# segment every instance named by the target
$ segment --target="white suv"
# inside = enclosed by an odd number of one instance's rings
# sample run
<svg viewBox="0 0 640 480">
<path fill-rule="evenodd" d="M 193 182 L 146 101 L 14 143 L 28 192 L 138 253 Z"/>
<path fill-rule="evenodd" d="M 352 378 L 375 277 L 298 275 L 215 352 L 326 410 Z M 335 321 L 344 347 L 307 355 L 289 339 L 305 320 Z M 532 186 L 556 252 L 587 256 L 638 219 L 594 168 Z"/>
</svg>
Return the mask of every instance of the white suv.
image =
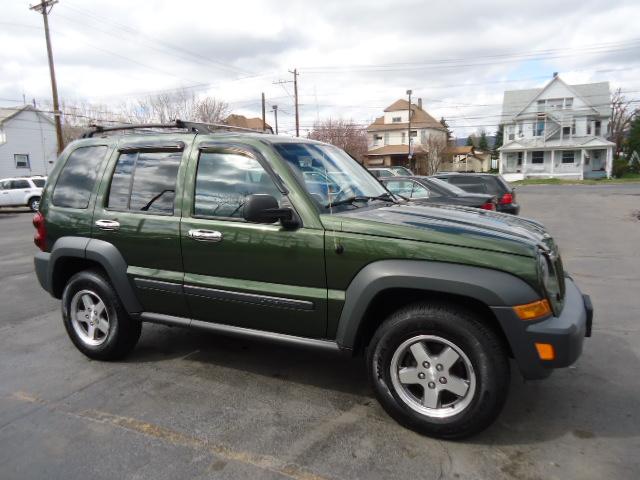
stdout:
<svg viewBox="0 0 640 480">
<path fill-rule="evenodd" d="M 0 207 L 6 207 L 27 206 L 33 211 L 37 211 L 39 206 L 42 190 L 46 181 L 46 177 L 20 177 L 16 178 L 8 178 L 0 180 Z"/>
</svg>

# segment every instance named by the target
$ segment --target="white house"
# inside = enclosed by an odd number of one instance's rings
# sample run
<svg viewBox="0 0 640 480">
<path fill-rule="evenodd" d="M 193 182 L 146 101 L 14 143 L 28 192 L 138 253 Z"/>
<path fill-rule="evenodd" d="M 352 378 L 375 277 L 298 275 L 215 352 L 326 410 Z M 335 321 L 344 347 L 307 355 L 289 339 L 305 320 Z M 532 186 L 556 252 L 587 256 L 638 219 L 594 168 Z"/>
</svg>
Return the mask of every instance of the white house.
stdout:
<svg viewBox="0 0 640 480">
<path fill-rule="evenodd" d="M 384 110 L 384 115 L 376 119 L 367 129 L 369 144 L 368 151 L 365 157 L 365 165 L 370 167 L 401 166 L 416 168 L 416 163 L 420 166 L 420 158 L 428 155 L 430 145 L 437 139 L 445 148 L 447 136 L 443 125 L 422 109 L 422 99 L 418 99 L 417 105 L 412 103 L 410 110 L 408 100 L 401 99 L 396 101 Z M 411 165 L 408 158 L 409 150 L 409 111 L 411 111 L 411 136 L 412 154 L 414 161 Z"/>
<path fill-rule="evenodd" d="M 27 105 L 22 107 L 0 109 L 0 178 L 22 176 L 47 175 L 51 169 L 57 157 L 57 144 L 54 121 L 31 106 Z"/>
<path fill-rule="evenodd" d="M 610 177 L 614 144 L 606 139 L 611 115 L 611 102 L 608 82 L 574 85 L 568 85 L 555 73 L 553 79 L 543 88 L 522 90 L 504 91 L 502 118 L 504 129 L 503 145 L 500 149 L 499 170 L 507 180 L 516 180 L 533 177 L 553 177 L 575 179 Z"/>
</svg>

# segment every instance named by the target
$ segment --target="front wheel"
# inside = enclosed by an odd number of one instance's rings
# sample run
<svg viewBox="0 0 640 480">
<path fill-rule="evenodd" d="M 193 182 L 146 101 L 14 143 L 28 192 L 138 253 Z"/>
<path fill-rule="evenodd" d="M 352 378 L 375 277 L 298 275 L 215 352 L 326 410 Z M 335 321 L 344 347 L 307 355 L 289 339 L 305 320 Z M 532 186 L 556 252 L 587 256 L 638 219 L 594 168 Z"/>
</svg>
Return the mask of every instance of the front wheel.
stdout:
<svg viewBox="0 0 640 480">
<path fill-rule="evenodd" d="M 375 394 L 385 410 L 400 423 L 420 433 L 435 437 L 452 439 L 469 436 L 485 428 L 495 420 L 505 402 L 510 379 L 508 356 L 504 344 L 496 334 L 469 312 L 449 305 L 416 304 L 394 313 L 376 331 L 367 352 L 369 375 Z"/>
</svg>

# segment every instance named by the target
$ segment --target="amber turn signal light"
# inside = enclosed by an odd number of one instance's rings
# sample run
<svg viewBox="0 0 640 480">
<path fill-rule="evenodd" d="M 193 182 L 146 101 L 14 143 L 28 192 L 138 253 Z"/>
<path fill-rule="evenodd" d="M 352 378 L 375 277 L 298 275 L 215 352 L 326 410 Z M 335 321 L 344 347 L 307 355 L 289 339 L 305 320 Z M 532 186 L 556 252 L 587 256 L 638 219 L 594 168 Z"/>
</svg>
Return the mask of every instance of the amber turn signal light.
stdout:
<svg viewBox="0 0 640 480">
<path fill-rule="evenodd" d="M 517 315 L 521 320 L 534 320 L 545 316 L 551 314 L 551 308 L 548 300 L 545 299 L 526 304 L 513 307 L 513 309 Z"/>
<path fill-rule="evenodd" d="M 540 359 L 543 360 L 555 360 L 555 351 L 553 345 L 545 343 L 535 343 L 536 348 Z"/>
</svg>

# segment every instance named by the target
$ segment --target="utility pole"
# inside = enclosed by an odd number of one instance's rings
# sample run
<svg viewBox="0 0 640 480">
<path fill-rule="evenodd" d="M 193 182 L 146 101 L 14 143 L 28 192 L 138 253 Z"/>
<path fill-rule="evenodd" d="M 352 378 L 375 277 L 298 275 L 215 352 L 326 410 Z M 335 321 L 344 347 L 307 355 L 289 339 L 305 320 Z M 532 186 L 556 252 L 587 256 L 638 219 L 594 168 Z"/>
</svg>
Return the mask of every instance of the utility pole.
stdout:
<svg viewBox="0 0 640 480">
<path fill-rule="evenodd" d="M 296 135 L 296 137 L 299 137 L 299 115 L 298 88 L 298 84 L 297 79 L 299 75 L 296 68 L 295 70 L 289 72 L 293 74 L 294 78 L 293 82 L 294 84 L 294 92 L 295 112 Z"/>
<path fill-rule="evenodd" d="M 277 105 L 273 105 L 272 108 L 274 113 L 275 119 L 275 132 L 277 136 L 278 134 L 278 119 L 277 115 L 278 107 Z"/>
<path fill-rule="evenodd" d="M 53 61 L 53 57 L 48 22 L 48 15 L 51 10 L 58 0 L 41 0 L 41 3 L 29 7 L 30 9 L 42 14 L 44 23 L 48 59 L 51 81 L 55 125 L 57 138 L 58 154 L 62 151 L 64 147 L 62 133 L 59 104 L 58 99 L 57 86 Z"/>
<path fill-rule="evenodd" d="M 411 168 L 412 159 L 411 142 L 411 115 L 412 117 L 411 100 L 412 90 L 408 89 L 406 92 L 408 96 L 409 105 L 408 112 L 408 155 L 409 167 Z"/>
<path fill-rule="evenodd" d="M 288 83 L 294 83 L 294 101 L 295 115 L 296 133 L 296 137 L 299 137 L 299 112 L 298 89 L 298 84 L 297 79 L 299 75 L 296 68 L 293 71 L 289 70 L 289 74 L 290 73 L 294 75 L 293 81 L 287 80 L 280 80 L 272 83 L 274 84 L 281 85 Z"/>
<path fill-rule="evenodd" d="M 261 95 L 262 116 L 262 132 L 266 131 L 266 114 L 265 99 L 265 95 L 263 91 Z"/>
</svg>

